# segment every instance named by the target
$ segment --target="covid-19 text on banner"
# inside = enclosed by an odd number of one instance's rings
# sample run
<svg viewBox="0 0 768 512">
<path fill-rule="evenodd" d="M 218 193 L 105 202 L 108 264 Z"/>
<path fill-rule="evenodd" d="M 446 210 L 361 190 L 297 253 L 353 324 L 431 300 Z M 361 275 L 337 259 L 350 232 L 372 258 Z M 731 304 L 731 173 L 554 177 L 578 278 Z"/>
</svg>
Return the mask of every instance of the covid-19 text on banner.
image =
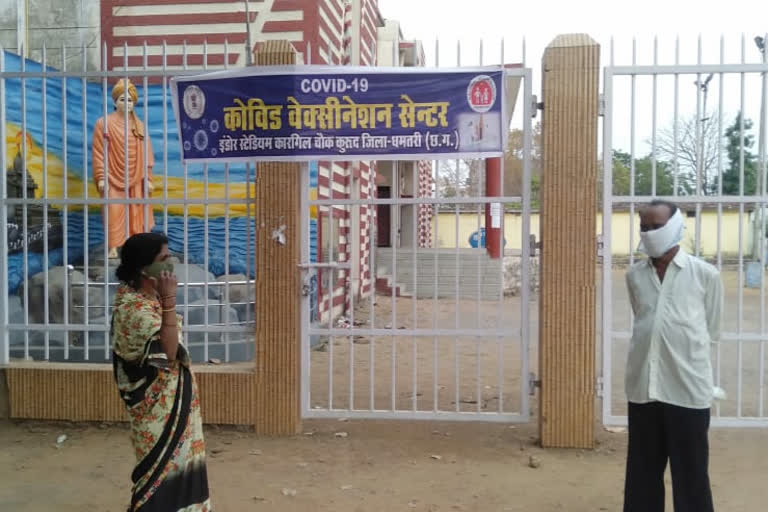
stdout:
<svg viewBox="0 0 768 512">
<path fill-rule="evenodd" d="M 504 73 L 500 67 L 451 70 L 404 70 L 397 68 L 365 68 L 310 66 L 251 68 L 174 78 L 171 85 L 184 162 L 264 161 L 436 159 L 450 157 L 496 157 L 502 154 L 505 142 L 503 126 L 505 117 Z"/>
</svg>

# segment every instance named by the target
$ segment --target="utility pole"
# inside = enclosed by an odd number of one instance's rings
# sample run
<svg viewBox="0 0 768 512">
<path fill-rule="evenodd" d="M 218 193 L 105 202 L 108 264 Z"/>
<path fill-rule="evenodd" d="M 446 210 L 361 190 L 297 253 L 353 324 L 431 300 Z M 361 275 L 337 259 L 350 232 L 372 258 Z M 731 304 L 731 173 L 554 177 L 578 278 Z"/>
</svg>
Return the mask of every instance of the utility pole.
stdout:
<svg viewBox="0 0 768 512">
<path fill-rule="evenodd" d="M 696 157 L 697 163 L 696 196 L 706 195 L 708 191 L 708 170 L 705 166 L 704 162 L 706 141 L 707 135 L 705 131 L 705 122 L 707 121 L 706 110 L 706 105 L 708 93 L 708 86 L 713 77 L 711 72 L 703 82 L 699 78 L 694 82 L 697 87 L 703 94 L 703 113 L 699 111 L 699 104 L 697 99 L 697 119 L 695 136 L 697 153 Z M 699 255 L 701 236 L 701 203 L 700 200 L 696 204 L 694 251 L 697 256 Z"/>
<path fill-rule="evenodd" d="M 16 50 L 19 55 L 23 53 L 29 58 L 29 29 L 29 9 L 28 0 L 16 0 L 17 10 L 17 46 Z"/>
<path fill-rule="evenodd" d="M 709 119 L 707 116 L 707 107 L 708 87 L 714 75 L 711 72 L 704 81 L 697 80 L 693 83 L 703 92 L 703 110 L 699 119 L 700 127 L 698 133 L 698 139 L 696 144 L 697 150 L 697 174 L 699 178 L 699 183 L 704 186 L 703 194 L 707 193 L 706 187 L 708 183 L 707 169 L 705 167 L 704 158 L 706 154 L 706 147 L 707 137 L 705 124 Z M 701 194 L 701 191 L 696 192 Z"/>
</svg>

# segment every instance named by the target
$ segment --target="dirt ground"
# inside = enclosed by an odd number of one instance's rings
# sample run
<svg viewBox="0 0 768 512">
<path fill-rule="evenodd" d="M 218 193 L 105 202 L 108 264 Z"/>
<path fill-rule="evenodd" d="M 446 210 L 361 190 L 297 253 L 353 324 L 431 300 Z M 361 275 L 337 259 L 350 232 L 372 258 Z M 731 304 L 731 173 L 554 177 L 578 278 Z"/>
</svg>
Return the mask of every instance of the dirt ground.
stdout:
<svg viewBox="0 0 768 512">
<path fill-rule="evenodd" d="M 232 429 L 207 428 L 210 486 L 215 509 L 221 512 L 266 511 L 294 512 L 443 511 L 556 511 L 620 511 L 626 434 L 600 431 L 598 447 L 595 451 L 542 449 L 535 445 L 536 428 L 531 425 L 404 423 L 326 421 L 304 423 L 305 434 L 283 439 L 260 438 L 251 433 Z M 129 497 L 132 456 L 125 426 L 13 423 L 0 423 L 0 510 L 19 512 L 124 512 Z M 764 477 L 768 470 L 768 430 L 716 430 L 711 433 L 712 453 L 711 468 L 716 510 L 732 512 L 757 512 L 765 509 Z M 64 433 L 68 438 L 57 448 L 57 438 Z M 349 433 L 346 439 L 334 436 L 341 431 Z"/>
<path fill-rule="evenodd" d="M 345 421 L 305 421 L 303 435 L 282 439 L 260 438 L 244 430 L 207 427 L 211 493 L 217 511 L 350 511 L 490 511 L 621 511 L 626 434 L 599 430 L 597 450 L 543 450 L 536 445 L 536 425 L 465 423 Z M 396 299 L 394 319 L 391 299 L 377 296 L 373 316 L 365 304 L 358 309 L 357 328 L 506 328 L 505 336 L 482 339 L 451 336 L 433 338 L 352 336 L 330 339 L 326 350 L 311 352 L 311 408 L 334 408 L 369 409 L 373 397 L 375 409 L 420 410 L 452 410 L 520 412 L 521 400 L 520 302 L 518 297 L 507 298 L 502 305 L 462 301 Z M 124 512 L 128 500 L 133 462 L 127 432 L 124 425 L 78 425 L 25 422 L 0 422 L 0 511 Z M 713 430 L 711 434 L 711 473 L 717 511 L 756 512 L 765 510 L 763 483 L 768 472 L 768 429 Z M 721 404 L 723 415 L 736 416 L 738 388 L 742 387 L 742 415 L 759 416 L 761 398 L 768 411 L 765 383 L 765 354 L 756 343 L 729 343 L 722 347 L 720 372 L 730 400 Z M 741 330 L 759 333 L 761 296 L 758 290 L 745 290 L 740 302 L 736 272 L 725 272 L 726 295 L 725 331 Z M 612 386 L 614 413 L 624 413 L 623 372 L 626 340 L 614 340 Z M 613 329 L 626 330 L 630 324 L 622 271 L 613 272 Z M 534 295 L 530 308 L 530 369 L 535 372 L 538 304 Z M 56 440 L 64 433 L 68 437 L 59 447 Z"/>
</svg>

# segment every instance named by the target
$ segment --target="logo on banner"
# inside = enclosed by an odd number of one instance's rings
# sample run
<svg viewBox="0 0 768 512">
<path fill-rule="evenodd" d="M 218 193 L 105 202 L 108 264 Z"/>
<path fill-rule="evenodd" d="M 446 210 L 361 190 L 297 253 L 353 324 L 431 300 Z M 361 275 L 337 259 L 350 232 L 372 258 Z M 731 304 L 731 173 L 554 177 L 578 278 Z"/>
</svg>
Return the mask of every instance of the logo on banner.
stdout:
<svg viewBox="0 0 768 512">
<path fill-rule="evenodd" d="M 204 112 L 206 99 L 202 90 L 197 85 L 191 85 L 185 89 L 183 97 L 183 104 L 185 112 L 189 118 L 195 120 L 201 118 Z"/>
<path fill-rule="evenodd" d="M 489 111 L 495 104 L 497 92 L 495 83 L 488 75 L 479 75 L 471 81 L 467 89 L 467 97 L 468 103 L 472 110 L 479 113 L 484 113 Z"/>
</svg>

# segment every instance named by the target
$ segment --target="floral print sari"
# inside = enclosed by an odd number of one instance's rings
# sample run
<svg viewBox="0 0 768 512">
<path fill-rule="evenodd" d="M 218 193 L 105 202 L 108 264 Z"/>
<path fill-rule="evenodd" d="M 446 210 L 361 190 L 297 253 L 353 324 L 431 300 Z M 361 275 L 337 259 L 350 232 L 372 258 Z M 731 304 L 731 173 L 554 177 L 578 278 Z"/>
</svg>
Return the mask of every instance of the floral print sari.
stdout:
<svg viewBox="0 0 768 512">
<path fill-rule="evenodd" d="M 204 442 L 198 390 L 190 366 L 189 354 L 182 344 L 181 319 L 178 315 L 179 347 L 176 361 L 169 361 L 162 349 L 159 337 L 162 319 L 161 305 L 158 299 L 128 286 L 121 286 L 116 294 L 112 322 L 114 376 L 119 392 L 128 410 L 131 426 L 131 438 L 137 461 L 132 477 L 133 485 L 130 512 L 207 512 L 212 510 L 209 498 Z"/>
</svg>

